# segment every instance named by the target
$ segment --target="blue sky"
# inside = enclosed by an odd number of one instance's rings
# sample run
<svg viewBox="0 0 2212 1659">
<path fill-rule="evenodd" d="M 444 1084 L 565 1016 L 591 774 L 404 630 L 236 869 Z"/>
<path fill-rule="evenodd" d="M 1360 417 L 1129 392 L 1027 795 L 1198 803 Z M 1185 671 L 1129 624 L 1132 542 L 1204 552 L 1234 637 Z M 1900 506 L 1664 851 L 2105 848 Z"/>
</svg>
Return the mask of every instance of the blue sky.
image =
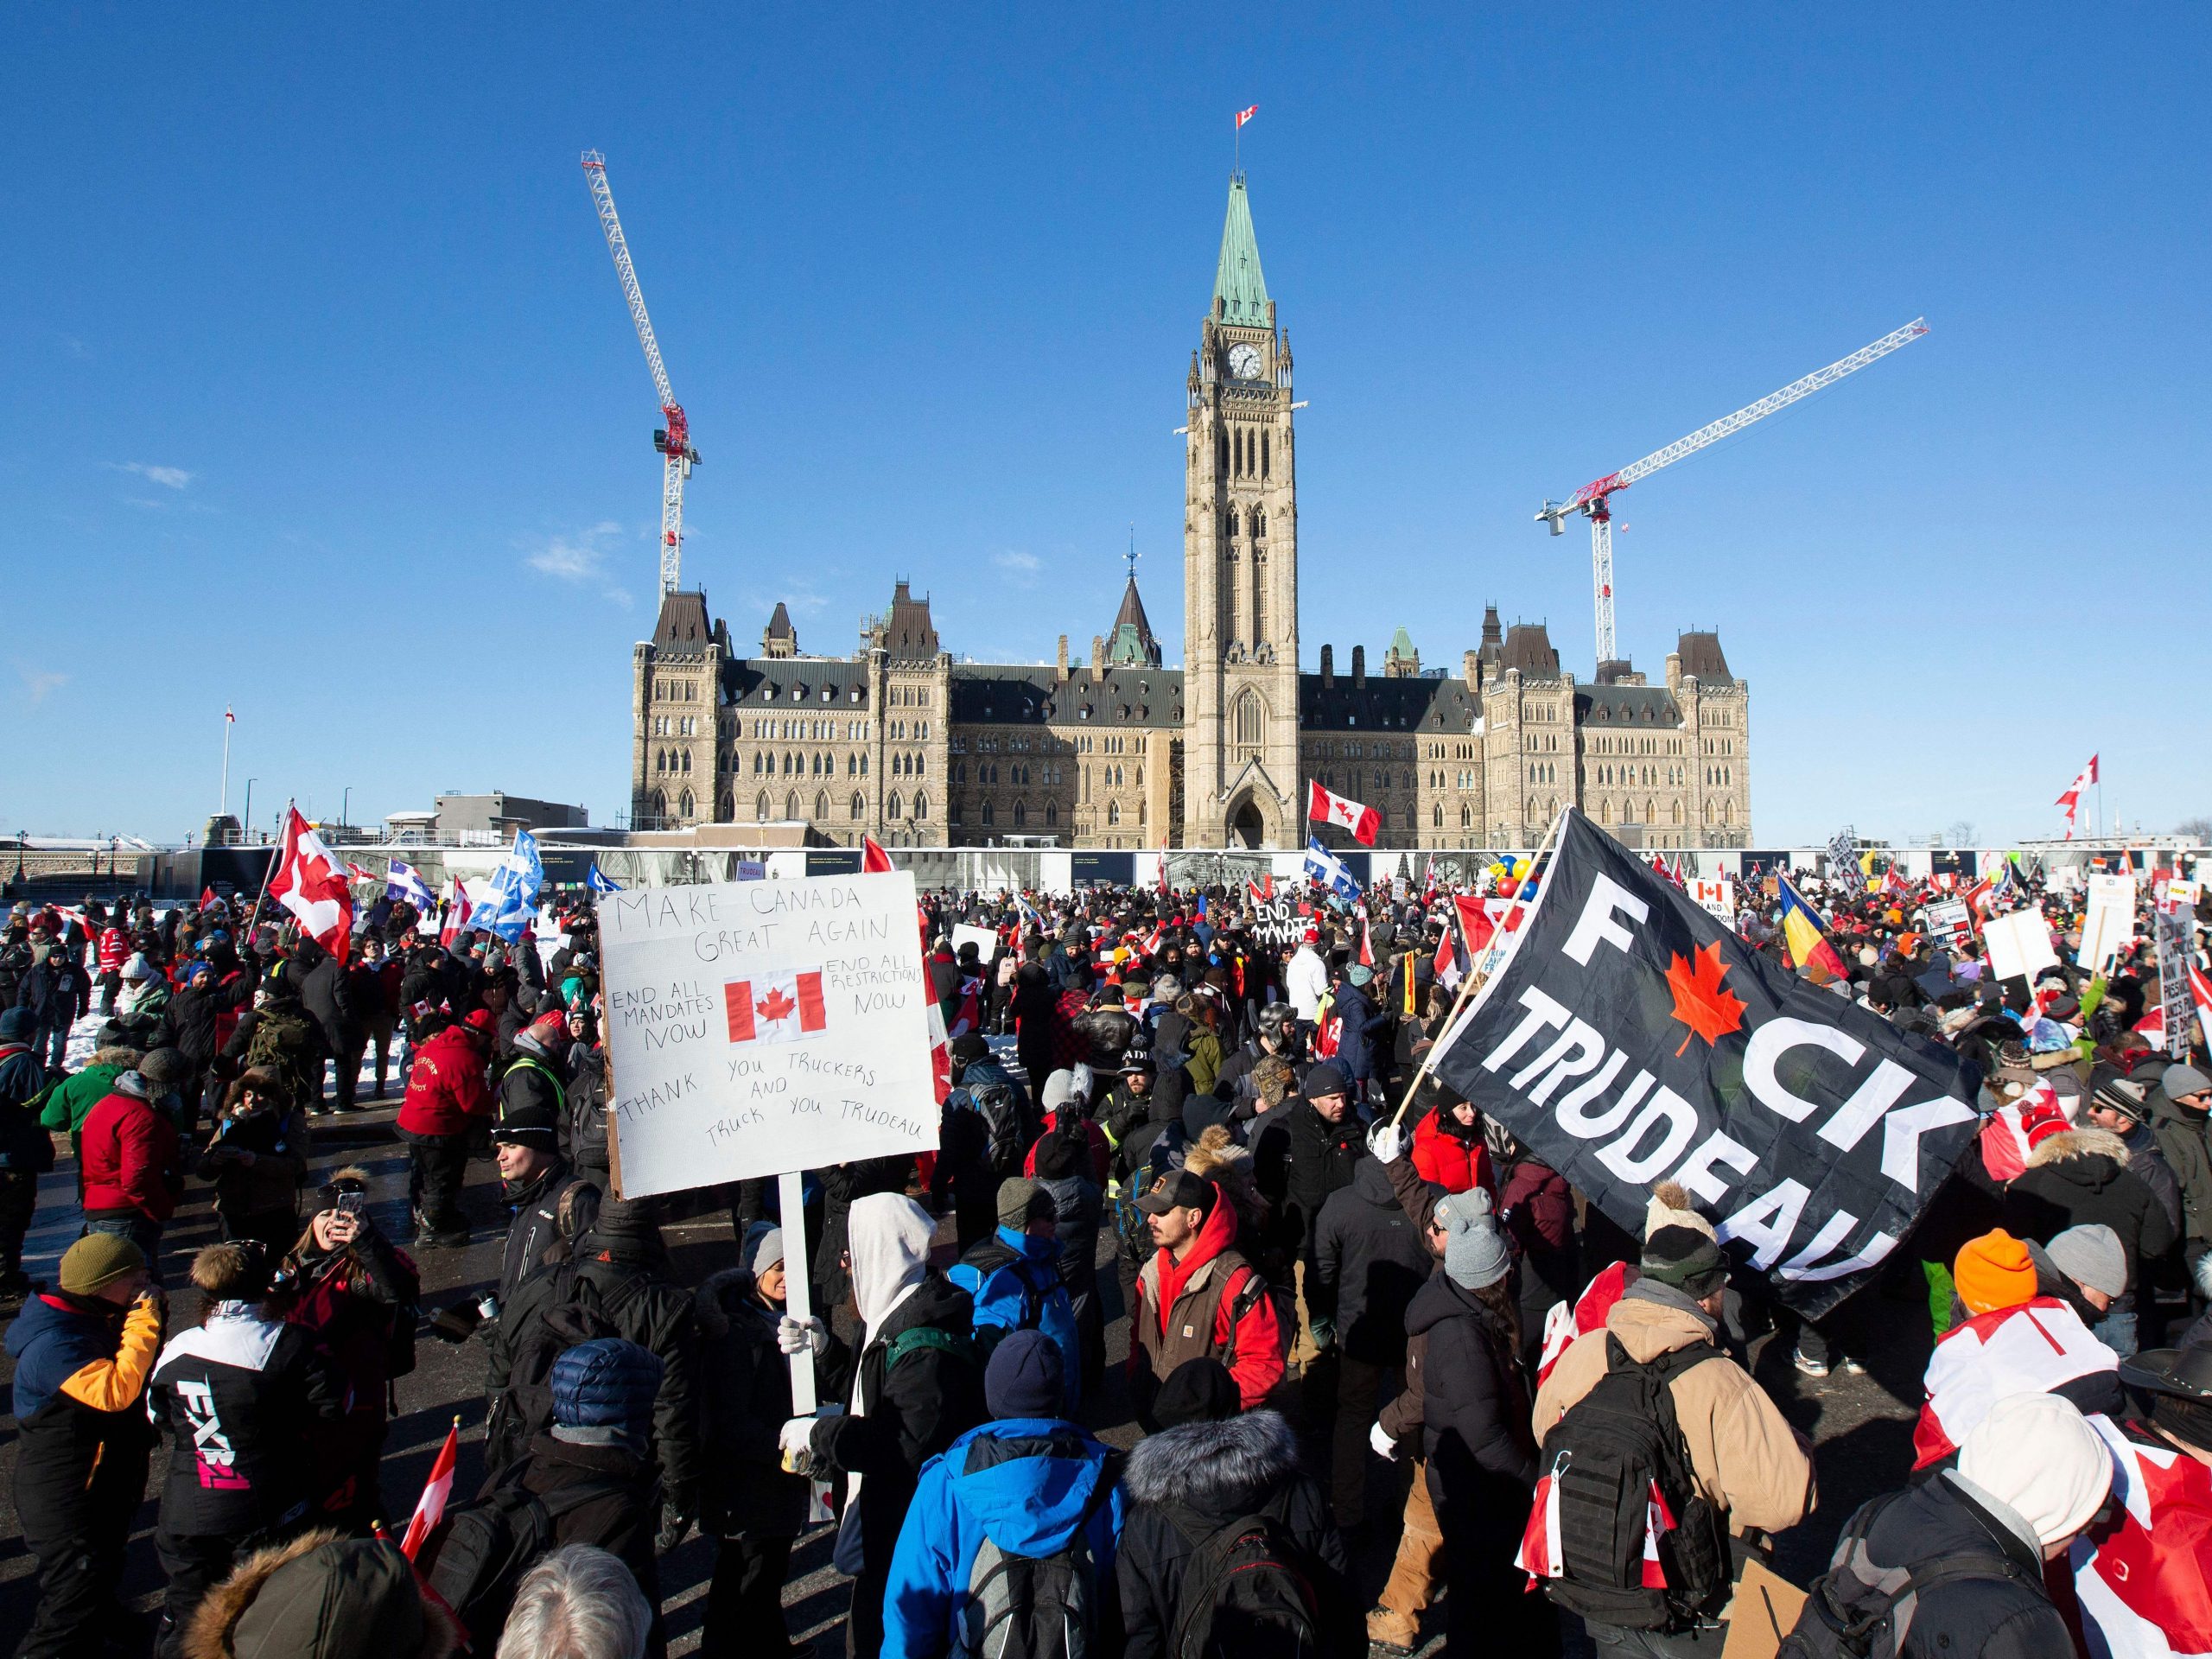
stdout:
<svg viewBox="0 0 2212 1659">
<path fill-rule="evenodd" d="M 1189 10 L 982 9 L 590 10 L 43 8 L 11 15 L 0 71 L 11 162 L 11 230 L 0 249 L 0 544 L 9 637 L 0 674 L 0 830 L 182 836 L 215 807 L 224 705 L 238 710 L 231 794 L 367 820 L 458 787 L 582 800 L 603 823 L 626 806 L 630 645 L 651 622 L 658 503 L 653 399 L 576 158 L 601 147 L 697 447 L 686 563 L 742 641 L 785 599 L 806 649 L 845 652 L 899 575 L 931 592 L 947 644 L 979 658 L 1036 661 L 1109 624 L 1133 523 L 1151 615 L 1179 655 L 1181 385 L 1215 264 L 1235 108 L 1259 105 L 1243 148 L 1264 268 L 1297 353 L 1303 649 L 1381 647 L 1402 622 L 1431 664 L 1475 643 L 1484 605 L 1548 624 L 1570 666 L 1590 671 L 1587 536 L 1544 537 L 1534 508 L 1924 313 L 1935 332 L 1891 359 L 1621 498 L 1618 584 L 1623 645 L 1655 677 L 1679 627 L 1713 625 L 1754 694 L 1754 815 L 1765 843 L 1974 823 L 1985 840 L 2053 830 L 2052 797 L 2101 750 L 2108 810 L 2154 829 L 2212 809 L 2201 651 L 2207 589 L 2207 35 L 2193 8 L 2009 10 L 1876 7 Z"/>
</svg>

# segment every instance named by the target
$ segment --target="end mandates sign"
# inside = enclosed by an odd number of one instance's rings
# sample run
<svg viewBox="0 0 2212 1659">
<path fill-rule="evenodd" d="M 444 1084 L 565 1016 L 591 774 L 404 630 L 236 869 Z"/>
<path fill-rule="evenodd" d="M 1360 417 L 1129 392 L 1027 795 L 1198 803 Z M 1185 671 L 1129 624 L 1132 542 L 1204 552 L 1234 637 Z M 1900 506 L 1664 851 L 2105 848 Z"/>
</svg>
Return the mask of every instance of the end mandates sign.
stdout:
<svg viewBox="0 0 2212 1659">
<path fill-rule="evenodd" d="M 901 1153 L 936 1150 L 939 1132 L 927 1031 L 928 988 L 918 945 L 913 879 L 898 872 L 672 887 L 606 894 L 598 902 L 619 1185 L 623 1198 L 634 1198 Z"/>
<path fill-rule="evenodd" d="M 1817 1316 L 1861 1285 L 1905 1236 L 1937 1192 L 1977 1128 L 1971 1091 L 1954 1055 L 1754 953 L 1725 924 L 1648 869 L 1582 815 L 1570 810 L 1561 824 L 1557 850 L 1509 955 L 1442 1043 L 1436 1075 L 1500 1122 L 1624 1227 L 1640 1235 L 1650 1187 L 1670 1179 L 1691 1192 L 1737 1262 L 1797 1312 Z"/>
</svg>

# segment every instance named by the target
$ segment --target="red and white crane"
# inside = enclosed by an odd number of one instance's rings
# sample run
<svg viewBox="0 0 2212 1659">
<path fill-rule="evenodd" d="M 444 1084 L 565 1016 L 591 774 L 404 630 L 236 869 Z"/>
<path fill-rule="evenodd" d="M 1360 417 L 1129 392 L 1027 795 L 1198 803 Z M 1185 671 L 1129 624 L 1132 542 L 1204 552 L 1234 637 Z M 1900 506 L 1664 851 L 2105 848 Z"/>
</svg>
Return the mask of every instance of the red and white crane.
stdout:
<svg viewBox="0 0 2212 1659">
<path fill-rule="evenodd" d="M 1548 524 L 1551 535 L 1563 534 L 1565 518 L 1578 512 L 1586 515 L 1592 523 L 1598 661 L 1601 665 L 1618 659 L 1616 647 L 1610 497 L 1636 482 L 1759 421 L 1876 361 L 1929 332 L 1925 319 L 1917 319 L 1847 356 L 1618 470 L 1586 484 L 1564 503 L 1546 502 L 1535 518 Z"/>
<path fill-rule="evenodd" d="M 653 432 L 653 444 L 664 460 L 660 585 L 664 594 L 680 586 L 684 483 L 699 458 L 690 442 L 686 413 L 675 398 L 608 186 L 603 155 L 595 149 L 582 152 L 582 162 L 639 338 L 645 352 L 665 424 Z"/>
</svg>

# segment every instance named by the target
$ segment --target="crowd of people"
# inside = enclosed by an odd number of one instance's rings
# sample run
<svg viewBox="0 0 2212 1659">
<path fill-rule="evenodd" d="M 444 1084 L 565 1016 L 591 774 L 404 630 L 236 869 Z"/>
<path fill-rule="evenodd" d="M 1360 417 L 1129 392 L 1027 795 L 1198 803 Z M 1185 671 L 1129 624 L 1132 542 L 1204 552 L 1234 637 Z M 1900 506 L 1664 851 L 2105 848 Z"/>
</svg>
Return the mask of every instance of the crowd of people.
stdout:
<svg viewBox="0 0 2212 1659">
<path fill-rule="evenodd" d="M 1813 884 L 1831 954 L 1796 961 L 1772 893 L 1744 882 L 1740 943 L 1955 1057 L 1986 1124 L 1875 1287 L 1811 1322 L 1777 1306 L 1689 1192 L 1662 1182 L 1637 1228 L 1607 1214 L 1425 1067 L 1480 961 L 1448 890 L 1400 880 L 1345 900 L 1225 889 L 925 895 L 923 946 L 951 1069 L 934 1152 L 810 1172 L 804 1216 L 781 1215 L 768 1181 L 655 1201 L 615 1196 L 594 916 L 578 902 L 513 941 L 381 902 L 340 959 L 251 902 L 15 910 L 0 938 L 0 1255 L 17 1429 L 16 1502 L 41 1592 L 22 1654 L 89 1656 L 129 1641 L 116 1594 L 152 1459 L 168 1441 L 155 1530 L 162 1656 L 485 1652 L 633 1659 L 666 1650 L 662 1560 L 696 1529 L 714 1541 L 700 1650 L 798 1655 L 782 1605 L 797 1544 L 823 1525 L 851 1588 L 842 1639 L 857 1659 L 1128 1653 L 1134 1659 L 1414 1650 L 1440 1625 L 1446 1654 L 1552 1652 L 1576 1628 L 1602 1653 L 1718 1655 L 1739 1576 L 1818 1506 L 1814 1449 L 1753 1375 L 1752 1346 L 1773 1332 L 1808 1382 L 1860 1370 L 1908 1276 L 1932 1342 L 1910 1465 L 1855 1515 L 1789 1638 L 1792 1652 L 2088 1654 L 2126 1619 L 2183 1653 L 2212 1647 L 2212 1089 L 2201 1030 L 2164 1042 L 2156 951 L 1997 981 L 1976 936 L 1931 933 L 1928 893 L 1897 882 Z M 394 1393 L 425 1336 L 484 1354 L 483 1481 L 403 1541 L 380 1476 Z M 359 1168 L 314 1176 L 316 1125 L 385 1098 L 409 1166 L 410 1232 L 385 1238 Z M 451 1306 L 427 1306 L 418 1261 L 469 1244 L 490 1219 L 469 1172 L 488 1156 L 499 1173 L 497 1282 Z M 46 1283 L 25 1274 L 24 1236 L 57 1160 L 74 1164 L 79 1232 Z M 679 1275 L 662 1234 L 677 1210 L 728 1214 L 729 1242 L 702 1283 Z M 2022 873 L 2005 901 L 2039 908 L 2069 964 L 2082 919 L 2075 894 Z M 176 1262 L 163 1236 L 194 1182 L 208 1189 L 219 1238 Z M 793 1363 L 810 1364 L 822 1410 L 794 1411 Z M 72 1068 L 68 1033 L 97 1020 L 97 1041 Z M 174 1313 L 163 1286 L 181 1275 L 196 1324 Z M 1127 1360 L 1110 1366 L 1109 1325 L 1125 1316 Z"/>
</svg>

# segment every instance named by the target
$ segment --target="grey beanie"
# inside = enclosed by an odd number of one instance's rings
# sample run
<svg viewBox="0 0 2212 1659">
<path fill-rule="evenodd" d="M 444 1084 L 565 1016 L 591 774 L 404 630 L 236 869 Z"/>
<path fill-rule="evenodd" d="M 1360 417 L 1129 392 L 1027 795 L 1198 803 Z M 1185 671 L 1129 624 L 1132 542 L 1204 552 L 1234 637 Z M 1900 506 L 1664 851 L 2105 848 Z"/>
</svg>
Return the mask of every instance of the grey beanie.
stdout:
<svg viewBox="0 0 2212 1659">
<path fill-rule="evenodd" d="M 746 1242 L 743 1266 L 756 1276 L 770 1268 L 782 1265 L 785 1261 L 785 1248 L 781 1227 L 761 1223 L 749 1230 Z"/>
<path fill-rule="evenodd" d="M 1510 1251 L 1492 1217 L 1491 1199 L 1487 1191 L 1478 1185 L 1440 1199 L 1434 1211 L 1435 1220 L 1447 1230 L 1445 1262 L 1446 1274 L 1454 1283 L 1471 1291 L 1496 1283 L 1504 1277 L 1511 1266 Z"/>
<path fill-rule="evenodd" d="M 2098 1223 L 2071 1227 L 2056 1234 L 2044 1249 L 2054 1266 L 2069 1278 L 2116 1299 L 2125 1294 L 2128 1281 L 2126 1254 L 2118 1236 L 2111 1227 Z"/>
</svg>

